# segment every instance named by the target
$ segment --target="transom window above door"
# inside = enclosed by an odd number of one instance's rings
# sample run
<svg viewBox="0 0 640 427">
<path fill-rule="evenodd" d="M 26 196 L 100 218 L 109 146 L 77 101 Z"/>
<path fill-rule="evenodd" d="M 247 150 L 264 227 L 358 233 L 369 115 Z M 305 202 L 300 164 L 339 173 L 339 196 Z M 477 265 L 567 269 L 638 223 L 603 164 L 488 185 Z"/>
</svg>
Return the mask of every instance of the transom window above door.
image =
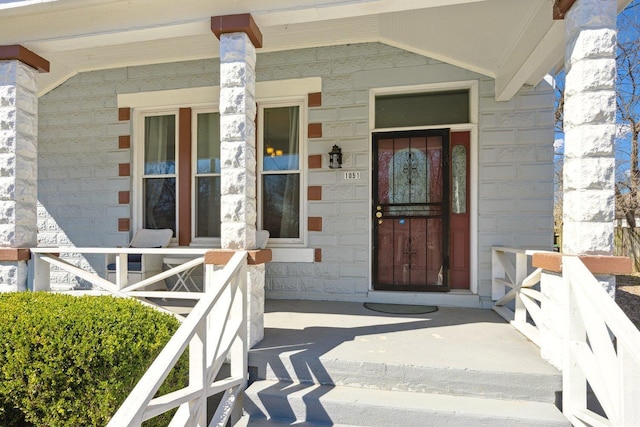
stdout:
<svg viewBox="0 0 640 427">
<path fill-rule="evenodd" d="M 470 122 L 470 95 L 468 89 L 382 95 L 376 95 L 375 100 L 375 129 L 442 125 L 449 125 Z"/>
</svg>

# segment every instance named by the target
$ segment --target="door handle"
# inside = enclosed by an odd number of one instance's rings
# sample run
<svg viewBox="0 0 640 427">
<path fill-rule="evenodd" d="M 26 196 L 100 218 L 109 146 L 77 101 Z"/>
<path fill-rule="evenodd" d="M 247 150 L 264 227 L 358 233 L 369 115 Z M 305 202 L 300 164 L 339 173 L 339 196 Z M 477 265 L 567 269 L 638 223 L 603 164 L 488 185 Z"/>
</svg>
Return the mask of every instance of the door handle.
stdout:
<svg viewBox="0 0 640 427">
<path fill-rule="evenodd" d="M 376 217 L 378 218 L 382 218 L 383 215 L 382 212 L 378 211 L 377 213 L 376 211 Z"/>
</svg>

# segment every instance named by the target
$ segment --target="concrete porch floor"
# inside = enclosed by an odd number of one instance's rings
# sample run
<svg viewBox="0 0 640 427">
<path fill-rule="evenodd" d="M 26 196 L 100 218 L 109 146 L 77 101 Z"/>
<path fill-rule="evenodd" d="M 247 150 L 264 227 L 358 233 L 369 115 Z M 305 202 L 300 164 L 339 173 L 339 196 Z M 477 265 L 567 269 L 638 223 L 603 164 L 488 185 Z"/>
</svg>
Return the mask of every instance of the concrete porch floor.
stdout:
<svg viewBox="0 0 640 427">
<path fill-rule="evenodd" d="M 538 348 L 491 310 L 447 307 L 440 307 L 436 312 L 417 315 L 391 315 L 368 310 L 361 303 L 317 301 L 267 300 L 265 310 L 265 337 L 249 352 L 250 385 L 246 392 L 244 408 L 251 425 L 309 425 L 406 426 L 473 425 L 534 426 L 569 425 L 556 406 L 560 402 L 561 374 L 540 357 Z"/>
<path fill-rule="evenodd" d="M 501 399 L 533 399 L 557 404 L 558 396 L 555 392 L 561 390 L 561 377 L 558 370 L 543 360 L 537 347 L 491 310 L 447 307 L 440 307 L 436 312 L 417 315 L 393 315 L 376 312 L 365 308 L 362 303 L 315 301 L 267 300 L 265 310 L 265 338 L 250 351 L 249 362 L 255 378 L 334 385 L 357 385 L 361 387 L 465 395 L 479 395 Z"/>
<path fill-rule="evenodd" d="M 433 313 L 413 315 L 395 315 L 376 312 L 363 307 L 363 303 L 296 300 L 267 300 L 265 306 L 265 338 L 250 351 L 253 356 L 285 353 L 298 354 L 303 353 L 321 359 L 338 359 L 362 362 L 403 364 L 409 366 L 424 366 L 502 372 L 549 375 L 559 374 L 556 369 L 541 359 L 538 347 L 531 342 L 491 310 L 448 307 L 440 307 Z"/>
</svg>

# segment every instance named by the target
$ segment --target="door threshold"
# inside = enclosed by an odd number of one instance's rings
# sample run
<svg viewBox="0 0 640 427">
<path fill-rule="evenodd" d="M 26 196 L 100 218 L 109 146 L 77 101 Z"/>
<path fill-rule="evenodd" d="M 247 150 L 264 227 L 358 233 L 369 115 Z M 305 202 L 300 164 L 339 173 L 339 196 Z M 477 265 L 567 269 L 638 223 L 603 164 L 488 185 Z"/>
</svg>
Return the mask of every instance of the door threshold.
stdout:
<svg viewBox="0 0 640 427">
<path fill-rule="evenodd" d="M 490 308 L 483 303 L 477 294 L 474 294 L 468 290 L 453 290 L 447 293 L 437 292 L 409 292 L 387 291 L 372 291 L 368 291 L 367 301 L 371 302 L 395 304 L 407 304 L 430 305 L 471 308 Z"/>
</svg>

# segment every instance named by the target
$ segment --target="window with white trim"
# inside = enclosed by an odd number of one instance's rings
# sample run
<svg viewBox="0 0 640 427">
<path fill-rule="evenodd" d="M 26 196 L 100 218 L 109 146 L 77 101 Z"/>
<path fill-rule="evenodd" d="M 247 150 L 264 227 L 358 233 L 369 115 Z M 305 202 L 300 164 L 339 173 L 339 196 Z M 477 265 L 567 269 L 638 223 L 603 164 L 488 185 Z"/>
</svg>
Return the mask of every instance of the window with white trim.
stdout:
<svg viewBox="0 0 640 427">
<path fill-rule="evenodd" d="M 174 237 L 176 230 L 176 205 L 177 201 L 176 172 L 177 129 L 176 122 L 176 114 L 167 114 L 162 113 L 155 115 L 143 115 L 144 149 L 142 160 L 142 214 L 143 228 L 159 229 L 170 228 L 174 230 Z"/>
<path fill-rule="evenodd" d="M 175 237 L 185 232 L 179 228 L 186 223 L 180 220 L 180 205 L 189 204 L 190 244 L 220 245 L 221 170 L 220 149 L 220 116 L 215 106 L 190 108 L 191 140 L 185 141 L 179 128 L 182 121 L 179 117 L 183 112 L 177 108 L 160 110 L 154 109 L 138 110 L 140 143 L 135 144 L 138 176 L 136 187 L 139 195 L 134 206 L 142 228 L 172 228 Z M 257 150 L 257 176 L 258 228 L 270 231 L 269 246 L 303 246 L 306 242 L 306 191 L 306 181 L 303 168 L 305 131 L 305 105 L 303 97 L 285 101 L 268 101 L 260 104 L 258 109 Z M 190 144 L 190 170 L 180 169 L 185 151 L 180 149 L 181 144 Z M 190 181 L 188 198 L 184 193 L 184 180 Z"/>
<path fill-rule="evenodd" d="M 258 227 L 270 231 L 270 245 L 300 245 L 305 243 L 305 202 L 303 165 L 304 151 L 304 127 L 299 124 L 303 121 L 304 103 L 302 99 L 288 102 L 259 102 L 258 115 L 259 154 L 258 159 Z"/>
<path fill-rule="evenodd" d="M 211 238 L 219 239 L 221 230 L 220 219 L 221 195 L 220 197 L 221 179 L 220 144 L 220 116 L 218 112 L 212 111 L 194 111 L 191 116 L 195 122 L 193 126 L 195 143 L 193 152 L 195 157 L 193 185 L 194 202 L 193 229 L 192 237 L 195 241 Z"/>
</svg>

